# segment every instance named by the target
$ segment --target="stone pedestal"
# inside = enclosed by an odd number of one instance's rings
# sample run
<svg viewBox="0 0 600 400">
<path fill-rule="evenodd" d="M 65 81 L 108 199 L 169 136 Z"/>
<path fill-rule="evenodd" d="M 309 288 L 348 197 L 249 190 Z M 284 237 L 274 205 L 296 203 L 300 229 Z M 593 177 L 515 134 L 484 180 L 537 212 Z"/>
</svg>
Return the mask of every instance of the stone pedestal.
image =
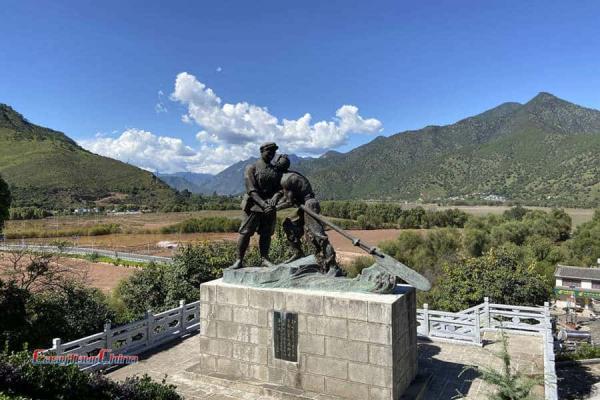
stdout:
<svg viewBox="0 0 600 400">
<path fill-rule="evenodd" d="M 250 379 L 305 391 L 351 399 L 399 399 L 417 373 L 416 304 L 414 287 L 399 285 L 395 294 L 342 293 L 293 289 L 266 289 L 228 284 L 215 280 L 201 285 L 201 361 L 202 371 L 220 373 L 235 378 Z M 293 359 L 287 361 L 276 356 Z"/>
</svg>

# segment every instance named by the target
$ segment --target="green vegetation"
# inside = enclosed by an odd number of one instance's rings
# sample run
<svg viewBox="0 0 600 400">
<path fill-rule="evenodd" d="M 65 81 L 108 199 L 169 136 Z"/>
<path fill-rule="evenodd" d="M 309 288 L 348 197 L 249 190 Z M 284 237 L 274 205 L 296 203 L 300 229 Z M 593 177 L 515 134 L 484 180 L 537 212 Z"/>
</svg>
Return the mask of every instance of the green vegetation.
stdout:
<svg viewBox="0 0 600 400">
<path fill-rule="evenodd" d="M 495 303 L 534 306 L 542 304 L 551 296 L 552 283 L 547 281 L 543 275 L 536 271 L 535 265 L 526 265 L 515 250 L 508 248 L 501 248 L 497 250 L 492 250 L 480 257 L 463 260 L 451 263 L 445 263 L 442 268 L 442 274 L 438 282 L 444 283 L 437 285 L 430 295 L 432 308 L 441 310 L 454 311 L 459 311 L 482 303 L 484 297 L 490 297 Z"/>
<path fill-rule="evenodd" d="M 595 230 L 600 223 L 600 218 L 577 228 L 573 239 L 568 239 L 572 220 L 564 211 L 555 209 L 547 212 L 516 207 L 506 211 L 503 215 L 471 216 L 464 225 L 464 229 L 446 228 L 431 229 L 425 236 L 410 231 L 401 233 L 398 238 L 381 244 L 383 250 L 426 276 L 432 281 L 434 288 L 431 292 L 418 294 L 420 302 L 430 302 L 431 308 L 456 311 L 482 302 L 486 295 L 495 301 L 519 305 L 539 304 L 548 299 L 553 287 L 553 273 L 557 263 L 573 262 L 577 265 L 586 265 L 578 263 L 600 252 L 600 243 L 575 237 L 588 238 L 587 232 Z M 583 241 L 586 245 L 578 246 Z M 435 284 L 443 281 L 443 285 Z"/>
<path fill-rule="evenodd" d="M 419 130 L 404 132 L 388 137 L 380 137 L 347 153 L 303 161 L 293 166 L 309 178 L 318 196 L 323 199 L 386 199 L 433 202 L 459 200 L 474 200 L 485 203 L 487 195 L 496 195 L 529 205 L 596 207 L 600 204 L 600 167 L 597 161 L 600 150 L 600 111 L 584 108 L 557 98 L 547 93 L 541 93 L 526 104 L 506 103 L 480 114 L 446 126 L 429 126 Z"/>
<path fill-rule="evenodd" d="M 220 196 L 215 194 L 211 195 L 206 195 L 194 194 L 184 189 L 183 191 L 177 192 L 174 198 L 167 201 L 162 205 L 160 210 L 164 212 L 200 211 L 201 210 L 239 210 L 240 208 L 241 198 L 237 196 Z"/>
<path fill-rule="evenodd" d="M 21 220 L 42 219 L 52 215 L 53 214 L 44 209 L 36 207 L 20 207 L 16 208 L 10 208 L 9 217 L 10 220 Z"/>
<path fill-rule="evenodd" d="M 0 233 L 2 232 L 4 225 L 4 221 L 9 218 L 9 208 L 12 200 L 11 193 L 9 189 L 8 185 L 2 178 L 0 175 Z"/>
<path fill-rule="evenodd" d="M 97 200 L 105 205 L 116 204 L 132 204 L 154 208 L 159 207 L 174 198 L 174 191 L 151 173 L 119 161 L 93 154 L 82 148 L 62 133 L 38 126 L 29 122 L 7 105 L 0 104 L 0 171 L 10 185 L 15 207 L 43 207 L 49 209 L 63 209 L 75 205 L 94 205 Z"/>
<path fill-rule="evenodd" d="M 582 265 L 584 266 L 595 265 L 600 256 L 600 210 L 597 209 L 592 220 L 577 227 L 572 238 L 568 243 L 568 247 L 570 252 L 570 256 L 569 263 L 572 265 Z"/>
<path fill-rule="evenodd" d="M 160 232 L 164 234 L 173 233 L 191 233 L 214 232 L 236 232 L 239 228 L 241 221 L 240 219 L 234 219 L 223 217 L 207 217 L 205 218 L 191 218 L 176 224 L 161 228 Z"/>
<path fill-rule="evenodd" d="M 99 236 L 120 233 L 122 228 L 117 224 L 99 224 L 88 227 L 75 228 L 51 230 L 40 230 L 36 229 L 28 230 L 21 230 L 11 231 L 6 233 L 6 238 L 10 239 L 33 238 L 47 238 L 58 237 L 81 236 Z"/>
<path fill-rule="evenodd" d="M 18 350 L 27 342 L 33 347 L 47 347 L 54 337 L 60 337 L 67 342 L 102 330 L 104 322 L 115 319 L 115 314 L 109 307 L 105 295 L 97 289 L 87 288 L 76 282 L 58 274 L 57 266 L 52 264 L 52 258 L 45 256 L 35 256 L 28 264 L 19 266 L 19 273 L 0 281 L 0 327 L 0 342 L 6 343 L 9 349 Z"/>
<path fill-rule="evenodd" d="M 137 271 L 130 277 L 118 286 L 111 301 L 119 315 L 117 321 L 125 321 L 140 318 L 146 311 L 150 309 L 156 312 L 176 307 L 179 300 L 183 299 L 189 302 L 197 301 L 199 293 L 198 289 L 201 283 L 221 277 L 223 269 L 229 267 L 236 260 L 236 247 L 234 243 L 228 242 L 201 242 L 196 245 L 191 245 L 181 248 L 175 256 L 173 264 L 161 266 L 151 265 Z M 270 251 L 270 259 L 275 263 L 284 261 L 292 255 L 281 227 L 279 226 L 273 239 Z M 258 265 L 261 260 L 255 245 L 249 249 L 246 259 L 249 265 Z"/>
<path fill-rule="evenodd" d="M 557 355 L 557 361 L 572 361 L 590 359 L 600 358 L 600 346 L 595 346 L 587 343 L 583 343 L 578 345 L 576 350 L 572 352 L 562 352 Z"/>
<path fill-rule="evenodd" d="M 463 227 L 469 216 L 460 210 L 452 209 L 441 211 L 428 211 L 420 207 L 408 209 L 403 209 L 401 205 L 390 203 L 369 203 L 357 201 L 323 201 L 321 207 L 322 215 L 351 221 L 345 225 L 352 225 L 352 228 L 367 229 L 397 228 L 402 229 L 413 229 L 439 227 Z"/>
<path fill-rule="evenodd" d="M 361 274 L 362 270 L 373 265 L 374 261 L 372 257 L 366 256 L 362 256 L 356 258 L 348 265 L 344 268 L 349 278 L 353 278 Z"/>
<path fill-rule="evenodd" d="M 175 385 L 154 382 L 147 374 L 141 377 L 128 378 L 123 382 L 116 382 L 104 376 L 100 372 L 90 373 L 81 371 L 74 365 L 65 366 L 57 365 L 36 365 L 31 362 L 31 352 L 23 351 L 10 353 L 6 351 L 0 354 L 0 399 L 36 399 L 59 400 L 77 400 L 81 399 L 98 400 L 112 399 L 147 400 L 179 400 L 183 399 L 175 392 Z"/>
</svg>

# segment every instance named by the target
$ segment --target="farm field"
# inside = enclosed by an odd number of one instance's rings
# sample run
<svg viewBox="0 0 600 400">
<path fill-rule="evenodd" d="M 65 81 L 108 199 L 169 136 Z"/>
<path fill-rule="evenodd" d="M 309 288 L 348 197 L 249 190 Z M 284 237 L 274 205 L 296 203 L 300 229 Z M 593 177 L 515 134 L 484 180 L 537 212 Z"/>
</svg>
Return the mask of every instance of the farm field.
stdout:
<svg viewBox="0 0 600 400">
<path fill-rule="evenodd" d="M 39 231 L 65 230 L 77 228 L 92 227 L 96 225 L 101 225 L 116 224 L 120 226 L 122 231 L 128 233 L 143 233 L 156 231 L 163 227 L 171 225 L 192 218 L 214 217 L 241 218 L 242 211 L 232 210 L 204 210 L 193 212 L 164 213 L 122 214 L 95 215 L 83 216 L 64 216 L 52 217 L 36 220 L 15 220 L 7 221 L 5 229 L 7 233 L 17 233 L 22 231 L 41 230 Z"/>
<path fill-rule="evenodd" d="M 187 244 L 202 241 L 236 241 L 239 236 L 236 232 L 229 233 L 202 233 L 180 234 L 112 234 L 100 236 L 82 236 L 75 240 L 71 238 L 41 238 L 18 240 L 8 240 L 7 243 L 49 244 L 57 240 L 63 239 L 81 247 L 88 247 L 143 254 L 166 256 L 172 256 L 176 250 L 159 246 L 159 242 L 168 242 L 176 244 Z M 382 229 L 378 230 L 350 230 L 349 233 L 360 238 L 365 242 L 374 245 L 382 241 L 396 238 L 404 230 L 398 229 Z M 334 231 L 327 232 L 336 251 L 345 253 L 364 254 L 361 250 L 352 245 L 352 243 Z M 409 230 L 423 233 L 426 230 Z"/>
<path fill-rule="evenodd" d="M 143 234 L 157 232 L 160 228 L 175 224 L 191 218 L 215 217 L 242 218 L 242 212 L 237 210 L 204 210 L 192 212 L 134 214 L 79 216 L 65 216 L 51 217 L 39 220 L 15 220 L 7 221 L 5 229 L 6 233 L 17 234 L 22 231 L 38 230 L 42 231 L 63 230 L 101 225 L 116 224 L 121 227 L 121 231 L 128 234 L 133 233 Z M 428 210 L 435 210 L 458 209 L 472 215 L 501 214 L 511 207 L 505 206 L 439 206 L 432 204 L 403 203 L 403 207 L 410 208 L 420 206 Z M 574 227 L 592 219 L 595 209 L 567 208 L 564 210 L 571 216 Z M 551 208 L 539 207 L 526 207 L 548 211 Z M 278 215 L 285 216 L 292 210 L 285 210 Z"/>
<path fill-rule="evenodd" d="M 74 278 L 81 281 L 87 286 L 97 288 L 107 293 L 114 289 L 122 279 L 127 278 L 135 272 L 136 268 L 132 267 L 117 266 L 107 263 L 93 262 L 83 259 L 76 259 L 65 257 L 59 257 L 56 262 L 65 270 L 64 274 L 71 278 Z M 0 253 L 0 277 L 8 272 L 11 265 L 10 256 L 5 253 Z M 21 263 L 25 263 L 28 259 L 25 257 Z"/>
</svg>

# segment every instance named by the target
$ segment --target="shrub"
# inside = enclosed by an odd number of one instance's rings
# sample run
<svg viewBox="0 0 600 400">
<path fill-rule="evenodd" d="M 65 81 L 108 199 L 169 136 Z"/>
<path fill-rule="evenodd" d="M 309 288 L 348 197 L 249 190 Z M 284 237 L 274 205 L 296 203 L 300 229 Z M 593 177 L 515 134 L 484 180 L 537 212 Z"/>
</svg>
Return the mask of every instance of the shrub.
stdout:
<svg viewBox="0 0 600 400">
<path fill-rule="evenodd" d="M 81 372 L 75 365 L 64 366 L 54 365 L 32 365 L 30 352 L 22 351 L 17 353 L 0 353 L 0 393 L 4 393 L 9 399 L 13 399 L 17 396 L 24 396 L 37 399 L 58 400 L 73 400 L 86 399 L 90 400 L 113 399 L 144 400 L 180 400 L 181 398 L 175 391 L 175 386 L 152 381 L 150 377 L 146 375 L 142 377 L 128 378 L 122 383 L 112 381 L 98 372 L 94 373 Z"/>
<path fill-rule="evenodd" d="M 216 232 L 237 232 L 242 221 L 238 219 L 232 219 L 224 217 L 207 217 L 205 218 L 191 218 L 176 224 L 164 227 L 160 229 L 161 233 L 193 233 Z"/>
<path fill-rule="evenodd" d="M 362 256 L 355 258 L 351 261 L 349 265 L 345 266 L 344 269 L 347 273 L 347 278 L 353 278 L 357 276 L 361 273 L 363 269 L 371 266 L 374 262 L 373 258 L 368 256 Z"/>
</svg>

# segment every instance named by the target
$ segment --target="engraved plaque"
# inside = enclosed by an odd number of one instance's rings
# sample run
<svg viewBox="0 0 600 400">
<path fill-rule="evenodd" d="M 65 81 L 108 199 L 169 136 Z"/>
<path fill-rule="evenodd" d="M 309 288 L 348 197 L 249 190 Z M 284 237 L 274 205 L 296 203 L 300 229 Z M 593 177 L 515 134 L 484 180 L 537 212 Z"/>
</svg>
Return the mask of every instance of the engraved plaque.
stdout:
<svg viewBox="0 0 600 400">
<path fill-rule="evenodd" d="M 297 350 L 298 342 L 298 314 L 294 313 L 278 311 L 274 311 L 273 320 L 274 355 L 276 359 L 280 359 L 288 361 L 297 362 L 298 358 Z"/>
</svg>

